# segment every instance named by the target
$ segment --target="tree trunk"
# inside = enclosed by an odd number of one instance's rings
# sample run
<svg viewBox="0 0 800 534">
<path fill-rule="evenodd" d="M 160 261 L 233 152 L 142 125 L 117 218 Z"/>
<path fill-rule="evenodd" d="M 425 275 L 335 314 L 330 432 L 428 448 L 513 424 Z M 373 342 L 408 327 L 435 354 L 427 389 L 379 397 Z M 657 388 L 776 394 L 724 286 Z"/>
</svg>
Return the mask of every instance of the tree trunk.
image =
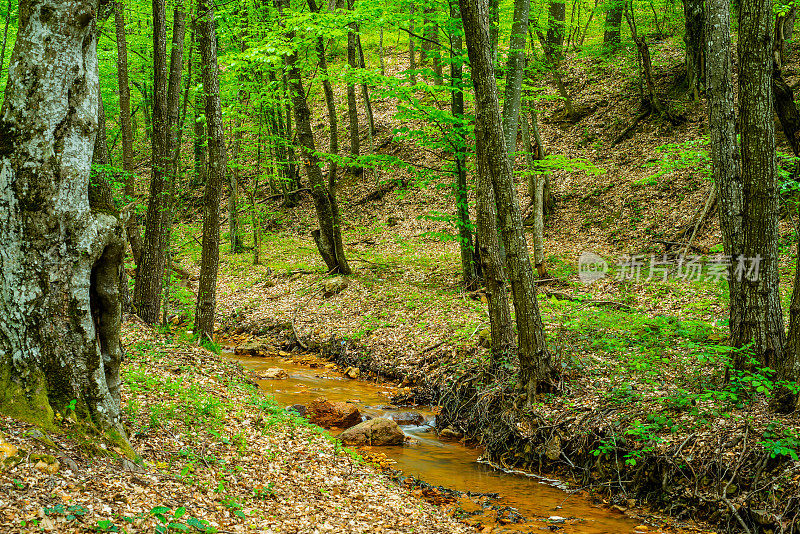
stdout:
<svg viewBox="0 0 800 534">
<path fill-rule="evenodd" d="M 135 187 L 133 141 L 133 132 L 130 105 L 130 89 L 128 75 L 127 48 L 123 2 L 114 2 L 117 48 L 117 78 L 118 82 L 123 161 L 125 202 L 132 202 L 135 197 Z M 126 231 L 135 264 L 139 265 L 142 249 L 141 232 L 135 214 L 131 214 L 126 225 Z"/>
<path fill-rule="evenodd" d="M 522 223 L 521 212 L 505 144 L 500 114 L 496 82 L 492 63 L 488 23 L 488 9 L 486 0 L 460 0 L 460 4 L 472 74 L 476 106 L 476 158 L 491 176 L 499 215 L 500 229 L 506 250 L 509 279 L 511 283 L 517 322 L 520 369 L 520 384 L 528 403 L 532 401 L 537 391 L 551 388 L 556 371 L 552 357 L 547 349 L 543 326 L 536 298 L 536 288 Z"/>
<path fill-rule="evenodd" d="M 462 268 L 462 279 L 465 288 L 473 288 L 477 282 L 477 274 L 473 259 L 475 247 L 474 246 L 470 220 L 467 181 L 466 152 L 467 153 L 464 110 L 464 94 L 463 65 L 464 59 L 463 40 L 459 30 L 455 30 L 450 36 L 451 48 L 450 74 L 451 80 L 451 113 L 458 121 L 454 127 L 457 139 L 454 154 L 456 169 L 455 195 L 457 223 L 459 234 L 459 244 Z M 449 0 L 450 19 L 460 19 L 457 0 Z M 508 306 L 506 297 L 505 301 L 506 309 Z M 496 228 L 495 229 L 495 239 L 497 239 Z"/>
<path fill-rule="evenodd" d="M 289 82 L 291 86 L 294 111 L 299 143 L 303 150 L 306 171 L 314 200 L 317 217 L 321 229 L 312 232 L 319 251 L 329 272 L 337 272 L 346 275 L 352 273 L 345 257 L 341 235 L 338 206 L 333 192 L 324 181 L 316 152 L 311 123 L 311 115 L 302 83 L 300 70 L 297 64 L 297 51 L 295 50 L 287 56 L 287 64 L 289 68 Z M 287 38 L 290 43 L 295 40 L 295 31 L 288 31 Z"/>
<path fill-rule="evenodd" d="M 551 0 L 549 5 L 548 16 L 548 27 L 546 36 L 546 40 L 555 54 L 560 57 L 563 53 L 564 37 L 564 30 L 566 14 L 566 4 L 565 0 Z"/>
<path fill-rule="evenodd" d="M 546 276 L 546 270 L 544 264 L 544 235 L 543 237 L 546 175 L 535 170 L 535 162 L 544 159 L 545 152 L 539 137 L 537 119 L 535 111 L 530 108 L 530 125 L 525 112 L 521 118 L 522 133 L 526 156 L 526 161 L 529 171 L 527 182 L 529 196 L 534 209 L 532 214 L 534 250 L 534 264 L 537 270 L 537 274 L 541 278 Z M 535 133 L 532 137 L 531 130 Z"/>
<path fill-rule="evenodd" d="M 625 8 L 624 13 L 630 29 L 632 38 L 637 48 L 637 55 L 640 71 L 640 95 L 643 99 L 643 103 L 647 108 L 660 114 L 664 112 L 664 108 L 659 99 L 656 93 L 652 72 L 652 63 L 648 44 L 638 32 L 635 17 L 632 6 L 630 4 Z M 647 93 L 641 92 L 642 84 L 643 80 Z"/>
<path fill-rule="evenodd" d="M 625 0 L 608 0 L 606 8 L 606 12 L 604 36 L 603 42 L 606 47 L 611 48 L 618 46 L 621 42 L 621 37 L 620 33 Z"/>
<path fill-rule="evenodd" d="M 385 69 L 384 44 L 384 30 L 382 25 L 379 29 L 379 56 L 380 62 L 381 76 L 386 76 Z"/>
<path fill-rule="evenodd" d="M 772 54 L 773 24 L 772 3 L 768 0 L 744 0 L 740 7 L 738 48 L 739 62 L 738 92 L 739 96 L 739 114 L 742 154 L 743 208 L 744 225 L 742 255 L 747 267 L 758 261 L 758 271 L 741 276 L 741 291 L 731 303 L 731 336 L 734 346 L 740 347 L 752 342 L 752 353 L 758 362 L 777 369 L 782 364 L 785 339 L 784 325 L 778 288 L 779 283 L 778 218 L 779 204 L 772 103 Z M 749 368 L 749 363 L 741 352 L 735 363 L 738 368 Z"/>
<path fill-rule="evenodd" d="M 0 117 L 0 336 L 0 413 L 51 428 L 55 410 L 65 412 L 72 400 L 76 414 L 134 455 L 127 443 L 120 416 L 119 365 L 121 361 L 119 279 L 125 244 L 123 226 L 117 214 L 107 209 L 93 209 L 88 198 L 91 159 L 97 127 L 99 81 L 94 26 L 99 3 L 95 0 L 22 0 L 16 42 L 8 70 L 8 81 Z"/>
<path fill-rule="evenodd" d="M 528 22 L 530 7 L 530 0 L 515 0 L 514 9 L 514 16 L 510 41 L 507 67 L 505 92 L 503 104 L 503 127 L 510 163 L 513 170 L 520 113 L 521 92 L 525 66 L 525 57 L 526 37 L 528 33 Z"/>
<path fill-rule="evenodd" d="M 794 98 L 793 91 L 783 78 L 782 71 L 775 60 L 773 63 L 773 78 L 772 82 L 773 94 L 773 105 L 776 113 L 780 121 L 783 132 L 792 149 L 795 156 L 800 157 L 800 111 L 797 107 Z"/>
<path fill-rule="evenodd" d="M 334 156 L 329 163 L 328 186 L 334 196 L 337 177 L 338 166 L 335 159 L 338 154 L 338 123 L 335 102 L 335 95 L 328 74 L 328 67 L 325 53 L 323 37 L 319 36 L 317 42 L 317 51 L 319 59 L 319 65 L 323 75 L 323 80 L 322 82 L 328 114 L 330 133 L 329 148 L 330 154 Z M 317 13 L 319 9 L 314 0 L 307 0 L 310 11 Z"/>
<path fill-rule="evenodd" d="M 415 29 L 413 16 L 414 18 L 415 7 L 413 3 L 409 7 L 409 22 L 408 39 L 409 61 L 409 68 L 411 72 L 410 76 L 411 84 L 416 85 L 417 81 L 415 71 L 417 67 L 415 57 L 415 47 L 413 35 Z"/>
<path fill-rule="evenodd" d="M 167 80 L 165 7 L 164 0 L 153 0 L 154 93 L 153 97 L 152 170 L 148 207 L 145 219 L 145 232 L 141 258 L 138 265 L 134 291 L 133 305 L 139 317 L 148 324 L 154 325 L 158 320 L 162 293 L 166 251 L 164 245 L 165 228 L 164 221 L 168 209 L 169 135 L 169 122 L 167 102 Z"/>
<path fill-rule="evenodd" d="M 208 157 L 206 129 L 206 123 L 204 107 L 204 96 L 202 91 L 197 91 L 195 97 L 194 106 L 194 121 L 193 125 L 194 135 L 193 143 L 194 151 L 194 170 L 195 178 L 192 183 L 195 185 L 204 186 L 207 181 L 208 165 L 207 161 Z"/>
<path fill-rule="evenodd" d="M 352 163 L 350 167 L 351 172 L 357 173 L 362 170 L 356 159 L 360 154 L 360 145 L 359 122 L 355 85 L 351 78 L 347 80 L 347 93 L 350 139 L 350 154 L 353 159 Z M 348 44 L 347 48 L 348 64 L 350 71 L 350 76 L 353 77 L 358 66 L 356 39 L 356 25 L 354 21 L 353 23 L 348 24 Z M 352 12 L 354 4 L 354 0 L 348 0 L 348 10 Z"/>
<path fill-rule="evenodd" d="M 686 50 L 685 54 L 687 82 L 695 101 L 699 101 L 699 97 L 705 75 L 705 59 L 703 47 L 705 42 L 705 23 L 704 4 L 703 0 L 683 0 L 684 7 L 685 25 L 684 41 Z"/>
<path fill-rule="evenodd" d="M 364 81 L 361 85 L 362 93 L 362 98 L 364 102 L 365 112 L 367 120 L 370 149 L 374 153 L 374 139 L 376 134 L 374 117 L 369 93 L 368 86 Z M 356 41 L 360 67 L 364 72 L 366 68 L 364 55 L 359 33 L 356 33 Z"/>
<path fill-rule="evenodd" d="M 219 75 L 214 18 L 214 6 L 211 0 L 199 0 L 198 5 L 198 12 L 205 15 L 200 18 L 200 42 L 203 84 L 206 97 L 206 114 L 208 126 L 209 174 L 204 193 L 203 228 L 201 262 L 195 318 L 194 334 L 200 341 L 213 340 L 220 238 L 220 201 L 222 189 L 226 180 L 227 159 L 219 89 Z"/>
<path fill-rule="evenodd" d="M 241 173 L 242 159 L 241 155 L 242 135 L 242 117 L 245 113 L 249 99 L 249 93 L 244 89 L 246 82 L 243 76 L 239 78 L 240 88 L 238 94 L 238 101 L 239 109 L 234 120 L 233 143 L 233 171 L 228 174 L 229 195 L 228 200 L 228 223 L 230 247 L 231 253 L 236 254 L 245 251 L 239 223 L 239 184 Z M 237 8 L 236 16 L 242 21 L 243 28 L 239 40 L 239 50 L 244 53 L 247 48 L 247 3 L 242 5 L 243 13 Z"/>
</svg>

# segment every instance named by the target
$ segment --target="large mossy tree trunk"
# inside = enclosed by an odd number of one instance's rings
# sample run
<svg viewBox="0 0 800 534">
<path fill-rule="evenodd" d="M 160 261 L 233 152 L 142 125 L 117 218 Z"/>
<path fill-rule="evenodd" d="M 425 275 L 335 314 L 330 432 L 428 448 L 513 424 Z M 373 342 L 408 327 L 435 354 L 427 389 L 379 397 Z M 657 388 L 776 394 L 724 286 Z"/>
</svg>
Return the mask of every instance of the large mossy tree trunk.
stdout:
<svg viewBox="0 0 800 534">
<path fill-rule="evenodd" d="M 97 129 L 99 83 L 94 25 L 98 0 L 22 0 L 20 21 L 0 117 L 0 412 L 39 425 L 51 426 L 55 410 L 62 411 L 74 399 L 76 413 L 109 437 L 124 445 L 126 441 L 120 418 L 119 365 L 121 360 L 119 279 L 125 244 L 123 224 L 111 206 L 93 207 L 89 199 L 90 166 Z"/>
<path fill-rule="evenodd" d="M 772 92 L 773 65 L 772 60 L 773 24 L 772 3 L 768 0 L 743 0 L 740 7 L 738 48 L 739 64 L 738 88 L 739 102 L 739 117 L 742 155 L 743 215 L 743 232 L 742 255 L 749 272 L 743 273 L 735 268 L 733 276 L 741 280 L 740 290 L 731 301 L 731 337 L 733 345 L 741 347 L 752 343 L 752 353 L 760 364 L 777 368 L 783 363 L 785 336 L 779 289 L 778 215 L 779 211 L 778 178 L 775 145 Z M 750 365 L 743 352 L 734 362 L 737 368 L 746 368 Z"/>
<path fill-rule="evenodd" d="M 201 0 L 198 4 L 198 13 L 202 14 L 199 36 L 202 61 L 202 78 L 206 98 L 205 107 L 208 129 L 209 173 L 204 194 L 201 264 L 197 298 L 194 334 L 201 340 L 213 340 L 216 303 L 217 277 L 219 264 L 220 226 L 220 198 L 226 180 L 227 158 L 219 88 L 219 69 L 218 65 L 213 3 L 209 0 Z"/>
<path fill-rule="evenodd" d="M 470 62 L 472 69 L 472 78 L 475 94 L 476 118 L 476 155 L 480 167 L 491 176 L 498 211 L 500 231 L 505 246 L 508 277 L 511 284 L 517 324 L 520 368 L 519 383 L 529 404 L 539 390 L 552 389 L 556 371 L 552 356 L 547 348 L 543 325 L 536 297 L 535 282 L 524 232 L 520 207 L 505 144 L 491 51 L 488 18 L 487 0 L 459 0 Z"/>
</svg>

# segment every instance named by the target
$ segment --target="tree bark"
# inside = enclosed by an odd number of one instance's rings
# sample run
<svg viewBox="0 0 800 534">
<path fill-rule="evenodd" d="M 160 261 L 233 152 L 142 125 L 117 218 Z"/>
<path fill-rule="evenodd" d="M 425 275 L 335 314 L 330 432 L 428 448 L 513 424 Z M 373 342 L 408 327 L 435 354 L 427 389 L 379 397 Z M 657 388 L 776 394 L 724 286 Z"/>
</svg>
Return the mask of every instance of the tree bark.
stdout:
<svg viewBox="0 0 800 534">
<path fill-rule="evenodd" d="M 477 282 L 476 266 L 473 260 L 475 247 L 474 246 L 470 219 L 467 183 L 466 153 L 467 153 L 464 110 L 464 96 L 463 63 L 464 59 L 463 40 L 458 28 L 450 35 L 451 49 L 450 76 L 451 80 L 451 112 L 458 121 L 454 127 L 456 135 L 456 146 L 454 150 L 454 156 L 456 167 L 455 195 L 457 224 L 459 233 L 459 245 L 462 268 L 462 280 L 465 288 L 473 288 Z M 455 20 L 460 18 L 457 0 L 449 0 L 450 17 Z M 508 309 L 507 296 L 504 301 Z M 497 236 L 495 227 L 495 241 Z M 498 336 L 498 341 L 503 336 Z"/>
<path fill-rule="evenodd" d="M 778 288 L 779 283 L 778 220 L 779 204 L 772 103 L 772 58 L 773 24 L 772 3 L 768 0 L 743 0 L 740 7 L 738 48 L 739 64 L 738 91 L 742 156 L 743 208 L 744 225 L 742 254 L 748 264 L 760 257 L 757 275 L 753 276 L 742 275 L 740 292 L 731 303 L 731 336 L 734 346 L 741 347 L 752 342 L 752 353 L 758 362 L 777 369 L 783 362 L 785 338 L 784 325 Z M 750 364 L 743 353 L 738 353 L 735 363 L 738 368 L 748 368 Z"/>
<path fill-rule="evenodd" d="M 409 60 L 410 80 L 412 85 L 416 85 L 417 81 L 415 71 L 417 67 L 415 57 L 415 48 L 413 34 L 415 30 L 414 21 L 415 6 L 412 2 L 409 8 L 409 19 L 408 42 Z"/>
<path fill-rule="evenodd" d="M 552 356 L 547 349 L 543 326 L 536 298 L 536 288 L 522 222 L 521 212 L 503 134 L 494 69 L 492 65 L 488 24 L 488 8 L 486 0 L 460 0 L 460 4 L 472 74 L 476 106 L 476 157 L 491 176 L 499 215 L 500 229 L 505 247 L 509 279 L 511 283 L 517 322 L 520 369 L 519 381 L 528 403 L 532 401 L 537 391 L 552 388 L 556 371 Z"/>
<path fill-rule="evenodd" d="M 123 2 L 115 2 L 114 6 L 117 49 L 117 76 L 119 95 L 120 117 L 120 125 L 122 141 L 122 151 L 123 161 L 125 202 L 134 201 L 135 195 L 134 157 L 133 150 L 133 132 L 130 105 L 130 90 L 128 74 L 127 45 Z M 142 241 L 140 228 L 135 214 L 131 214 L 126 225 L 126 231 L 135 264 L 139 264 L 142 251 Z"/>
<path fill-rule="evenodd" d="M 507 67 L 505 92 L 503 104 L 503 127 L 510 163 L 513 170 L 520 113 L 521 92 L 525 66 L 525 57 L 526 37 L 528 33 L 528 22 L 530 7 L 530 0 L 515 0 L 514 7 L 514 16 L 510 41 Z"/>
<path fill-rule="evenodd" d="M 699 97 L 705 74 L 705 57 L 704 53 L 705 33 L 705 17 L 703 0 L 683 0 L 684 8 L 685 26 L 684 41 L 686 50 L 685 55 L 687 80 L 689 88 L 693 95 L 695 101 L 699 101 Z"/>
<path fill-rule="evenodd" d="M 293 50 L 286 59 L 289 70 L 289 80 L 299 144 L 302 148 L 305 163 L 305 167 L 314 201 L 317 217 L 320 228 L 312 232 L 316 244 L 329 272 L 348 275 L 352 272 L 345 257 L 341 233 L 339 212 L 334 193 L 325 182 L 320 168 L 311 125 L 311 116 L 302 82 L 300 70 L 297 64 L 297 51 Z M 286 32 L 287 40 L 292 43 L 295 39 L 295 33 L 293 29 Z M 287 7 L 288 0 L 279 0 L 281 6 Z"/>
<path fill-rule="evenodd" d="M 167 81 L 165 5 L 163 0 L 153 0 L 154 93 L 153 97 L 152 170 L 148 207 L 145 219 L 145 232 L 141 258 L 138 265 L 134 290 L 133 305 L 139 317 L 148 324 L 154 325 L 158 320 L 162 293 L 166 251 L 164 245 L 165 228 L 164 223 L 168 208 L 169 136 L 169 119 L 167 101 Z"/>
<path fill-rule="evenodd" d="M 535 162 L 544 159 L 545 152 L 539 137 L 537 119 L 535 110 L 529 109 L 530 125 L 526 112 L 521 118 L 522 136 L 526 154 L 526 161 L 529 171 L 527 182 L 528 188 L 528 193 L 534 208 L 532 216 L 533 228 L 534 256 L 534 263 L 539 277 L 545 277 L 546 271 L 544 264 L 544 238 L 543 234 L 544 222 L 545 191 L 546 175 L 535 170 Z M 532 137 L 531 130 L 535 133 Z"/>
<path fill-rule="evenodd" d="M 491 52 L 492 64 L 496 71 L 499 66 L 498 62 L 499 46 L 500 22 L 500 0 L 488 0 L 489 20 L 489 44 Z"/>
<path fill-rule="evenodd" d="M 604 36 L 603 42 L 606 47 L 611 48 L 618 46 L 621 42 L 621 26 L 625 0 L 608 0 L 606 7 L 606 12 Z"/>
<path fill-rule="evenodd" d="M 356 159 L 360 154 L 360 144 L 359 121 L 355 85 L 352 78 L 347 80 L 347 93 L 350 141 L 350 156 L 354 158 L 350 168 L 351 172 L 360 172 L 361 168 Z M 356 26 L 355 22 L 351 22 L 348 26 L 348 42 L 347 51 L 349 71 L 350 76 L 353 77 L 358 66 L 356 39 Z M 354 5 L 354 0 L 347 0 L 348 10 L 352 12 Z"/>
<path fill-rule="evenodd" d="M 363 82 L 361 84 L 362 96 L 363 101 L 364 101 L 365 113 L 367 120 L 370 150 L 374 152 L 374 139 L 376 134 L 374 117 L 367 83 Z M 360 68 L 365 72 L 366 68 L 364 55 L 359 33 L 356 33 L 356 41 Z"/>
<path fill-rule="evenodd" d="M 194 334 L 200 341 L 213 340 L 220 238 L 220 202 L 222 189 L 226 180 L 227 160 L 221 105 L 219 93 L 219 75 L 214 18 L 214 6 L 212 0 L 198 0 L 198 12 L 203 15 L 200 20 L 200 42 L 203 84 L 206 98 L 206 114 L 208 126 L 209 174 L 204 193 L 203 228 L 201 262 L 195 318 Z"/>
<path fill-rule="evenodd" d="M 134 455 L 127 443 L 120 416 L 119 367 L 121 359 L 119 280 L 125 244 L 123 226 L 117 213 L 107 209 L 93 209 L 89 201 L 90 165 L 97 128 L 99 82 L 95 34 L 95 17 L 99 7 L 97 0 L 23 0 L 16 42 L 8 70 L 8 82 L 0 116 L 0 413 L 47 427 L 53 426 L 54 410 L 64 411 L 74 399 L 76 414 Z"/>
<path fill-rule="evenodd" d="M 322 82 L 328 114 L 329 125 L 330 129 L 329 148 L 330 153 L 334 156 L 329 163 L 328 182 L 328 186 L 335 196 L 335 187 L 337 179 L 338 166 L 335 158 L 338 154 L 338 123 L 335 102 L 335 95 L 328 74 L 328 69 L 327 60 L 325 56 L 324 41 L 322 35 L 317 38 L 317 51 L 320 69 L 323 74 L 323 80 Z M 315 13 L 319 12 L 319 8 L 316 4 L 315 0 L 307 0 L 310 10 Z"/>
<path fill-rule="evenodd" d="M 245 251 L 239 223 L 239 184 L 241 173 L 242 159 L 241 155 L 242 135 L 242 117 L 245 113 L 249 99 L 249 93 L 244 89 L 246 81 L 244 76 L 240 76 L 239 83 L 238 101 L 239 109 L 236 113 L 233 129 L 233 170 L 228 175 L 228 224 L 230 247 L 231 253 L 236 254 Z M 236 8 L 236 17 L 242 21 L 242 29 L 239 38 L 239 52 L 246 52 L 248 33 L 247 29 L 248 6 L 245 2 L 242 7 L 245 13 L 240 12 L 240 8 Z"/>
<path fill-rule="evenodd" d="M 565 0 L 551 0 L 549 5 L 548 16 L 548 27 L 546 37 L 547 42 L 555 54 L 560 57 L 563 53 L 564 37 L 564 30 L 566 14 L 566 4 Z"/>
</svg>

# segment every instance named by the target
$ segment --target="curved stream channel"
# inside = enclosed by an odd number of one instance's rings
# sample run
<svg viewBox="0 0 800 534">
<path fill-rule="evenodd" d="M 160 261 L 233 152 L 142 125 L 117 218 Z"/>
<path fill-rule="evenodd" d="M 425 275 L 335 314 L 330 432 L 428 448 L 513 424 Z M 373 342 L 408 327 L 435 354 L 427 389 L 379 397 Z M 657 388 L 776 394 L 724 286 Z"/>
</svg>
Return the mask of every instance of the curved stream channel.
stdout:
<svg viewBox="0 0 800 534">
<path fill-rule="evenodd" d="M 433 428 L 434 413 L 427 407 L 395 408 L 388 406 L 390 396 L 396 388 L 367 381 L 345 379 L 335 370 L 308 367 L 280 357 L 249 357 L 224 353 L 226 357 L 242 363 L 245 368 L 259 372 L 272 368 L 282 368 L 288 372 L 290 378 L 281 380 L 258 380 L 260 387 L 274 396 L 279 405 L 308 404 L 320 396 L 332 401 L 353 402 L 365 416 L 390 416 L 392 411 L 411 411 L 424 415 L 425 423 L 420 426 L 402 426 L 403 431 L 419 442 L 412 445 L 374 448 L 396 462 L 395 468 L 407 475 L 413 475 L 430 484 L 467 492 L 498 493 L 500 497 L 496 505 L 513 507 L 532 524 L 526 525 L 530 532 L 549 531 L 548 524 L 558 527 L 558 531 L 590 534 L 609 533 L 632 533 L 639 523 L 622 515 L 593 505 L 583 496 L 570 494 L 539 479 L 522 474 L 508 473 L 478 462 L 481 453 L 480 449 L 467 447 L 460 443 L 440 440 Z M 543 523 L 535 521 L 557 516 L 568 520 Z"/>
</svg>

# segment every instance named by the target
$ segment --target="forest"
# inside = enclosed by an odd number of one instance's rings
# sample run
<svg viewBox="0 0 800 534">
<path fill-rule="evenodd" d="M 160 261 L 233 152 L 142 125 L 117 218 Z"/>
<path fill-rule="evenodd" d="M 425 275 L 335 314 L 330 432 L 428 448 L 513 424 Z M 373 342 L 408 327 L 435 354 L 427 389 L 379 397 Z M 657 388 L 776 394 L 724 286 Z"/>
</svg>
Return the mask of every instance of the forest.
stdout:
<svg viewBox="0 0 800 534">
<path fill-rule="evenodd" d="M 800 533 L 800 158 L 800 47 L 794 38 L 797 9 L 789 0 L 0 0 L 0 532 L 502 533 L 556 531 L 579 533 Z"/>
</svg>

